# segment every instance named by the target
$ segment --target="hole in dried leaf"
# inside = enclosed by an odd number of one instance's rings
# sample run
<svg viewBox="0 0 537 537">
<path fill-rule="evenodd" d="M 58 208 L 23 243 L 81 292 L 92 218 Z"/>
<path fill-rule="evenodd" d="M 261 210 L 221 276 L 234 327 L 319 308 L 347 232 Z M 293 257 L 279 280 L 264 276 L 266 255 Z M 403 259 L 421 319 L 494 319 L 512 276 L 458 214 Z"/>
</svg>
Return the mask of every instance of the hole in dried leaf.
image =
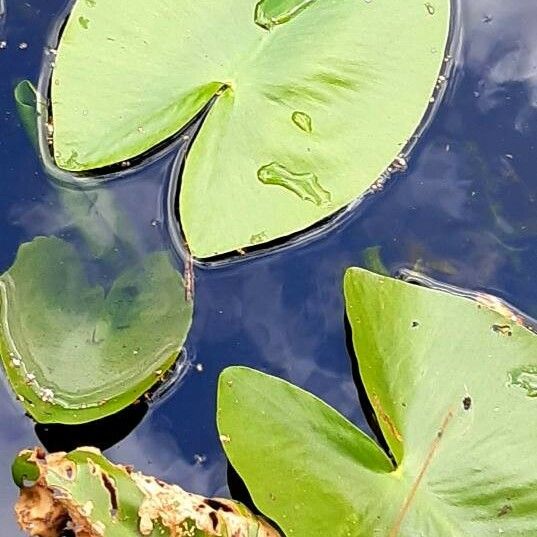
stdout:
<svg viewBox="0 0 537 537">
<path fill-rule="evenodd" d="M 101 475 L 101 479 L 105 488 L 108 492 L 110 497 L 110 514 L 112 518 L 116 518 L 118 510 L 118 505 L 117 490 L 114 482 L 106 473 L 102 472 Z"/>
</svg>

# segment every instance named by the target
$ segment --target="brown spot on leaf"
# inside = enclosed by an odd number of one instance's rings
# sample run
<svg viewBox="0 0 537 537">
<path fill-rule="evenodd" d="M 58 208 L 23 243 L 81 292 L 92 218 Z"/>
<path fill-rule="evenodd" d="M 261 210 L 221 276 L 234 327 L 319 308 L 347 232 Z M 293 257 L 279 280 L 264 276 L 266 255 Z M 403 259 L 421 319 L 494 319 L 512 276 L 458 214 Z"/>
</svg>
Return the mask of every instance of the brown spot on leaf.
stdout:
<svg viewBox="0 0 537 537">
<path fill-rule="evenodd" d="M 217 531 L 218 527 L 218 517 L 214 511 L 210 511 L 212 512 L 209 512 L 209 517 L 211 521 L 213 528 L 214 531 Z"/>
<path fill-rule="evenodd" d="M 221 510 L 225 512 L 233 512 L 233 511 L 229 506 L 222 502 L 218 500 L 214 499 L 209 499 L 209 498 L 205 500 L 205 504 L 215 510 Z"/>
<path fill-rule="evenodd" d="M 371 402 L 377 416 L 379 420 L 387 426 L 392 436 L 396 438 L 400 442 L 404 441 L 395 424 L 392 420 L 390 416 L 386 413 L 381 404 L 379 397 L 375 394 L 372 398 Z"/>
<path fill-rule="evenodd" d="M 511 513 L 513 508 L 512 507 L 510 504 L 505 504 L 499 509 L 497 517 L 502 517 Z"/>
<path fill-rule="evenodd" d="M 504 336 L 512 336 L 512 329 L 510 325 L 505 324 L 499 325 L 501 324 L 493 324 L 492 328 L 494 332 Z"/>
<path fill-rule="evenodd" d="M 53 498 L 46 488 L 39 486 L 35 486 L 31 488 L 25 488 L 21 490 L 20 497 L 15 507 L 16 518 L 21 529 L 28 532 L 32 535 L 38 535 L 41 537 L 58 537 L 68 522 L 68 516 L 65 510 L 59 502 Z"/>
</svg>

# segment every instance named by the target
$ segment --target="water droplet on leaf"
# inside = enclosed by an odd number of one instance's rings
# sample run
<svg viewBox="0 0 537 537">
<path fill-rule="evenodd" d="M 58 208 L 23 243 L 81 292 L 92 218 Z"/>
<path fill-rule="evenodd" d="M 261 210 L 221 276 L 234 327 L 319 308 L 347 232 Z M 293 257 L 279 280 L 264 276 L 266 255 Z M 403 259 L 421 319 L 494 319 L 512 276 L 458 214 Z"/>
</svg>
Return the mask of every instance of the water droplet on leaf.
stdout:
<svg viewBox="0 0 537 537">
<path fill-rule="evenodd" d="M 78 154 L 78 152 L 73 150 L 71 154 L 64 164 L 67 168 L 72 170 L 79 169 L 81 166 L 77 160 Z M 60 156 L 60 154 L 58 151 L 56 155 L 57 160 Z"/>
<path fill-rule="evenodd" d="M 311 117 L 307 114 L 299 111 L 295 111 L 292 115 L 292 120 L 295 124 L 297 126 L 303 131 L 308 133 L 312 133 L 312 121 Z"/>
<path fill-rule="evenodd" d="M 425 7 L 430 15 L 434 15 L 436 11 L 436 9 L 434 5 L 429 2 L 427 2 L 426 4 L 425 2 Z"/>
<path fill-rule="evenodd" d="M 260 0 L 255 8 L 255 23 L 259 26 L 267 30 L 271 30 L 275 26 L 283 24 L 288 22 L 317 0 Z"/>
<path fill-rule="evenodd" d="M 79 23 L 82 28 L 87 29 L 88 29 L 89 25 L 89 21 L 90 22 L 88 18 L 81 16 L 80 16 L 78 20 Z"/>
<path fill-rule="evenodd" d="M 537 366 L 532 365 L 516 368 L 509 372 L 509 384 L 512 386 L 516 386 L 523 389 L 529 397 L 537 397 Z"/>
<path fill-rule="evenodd" d="M 280 186 L 294 193 L 304 200 L 309 201 L 319 206 L 325 206 L 330 203 L 331 199 L 330 193 L 322 187 L 317 176 L 313 173 L 295 173 L 279 163 L 274 162 L 270 164 L 258 169 L 258 178 L 264 185 L 275 185 Z"/>
<path fill-rule="evenodd" d="M 250 242 L 253 244 L 258 244 L 264 242 L 267 238 L 266 232 L 264 231 L 261 232 L 257 234 L 253 234 L 250 238 Z"/>
</svg>

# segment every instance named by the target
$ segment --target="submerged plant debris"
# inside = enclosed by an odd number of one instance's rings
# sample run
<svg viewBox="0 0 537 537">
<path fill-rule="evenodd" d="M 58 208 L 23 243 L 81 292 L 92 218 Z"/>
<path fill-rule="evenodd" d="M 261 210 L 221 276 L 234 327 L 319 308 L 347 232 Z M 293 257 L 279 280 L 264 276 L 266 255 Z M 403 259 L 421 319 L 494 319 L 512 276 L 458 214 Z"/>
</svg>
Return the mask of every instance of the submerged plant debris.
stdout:
<svg viewBox="0 0 537 537">
<path fill-rule="evenodd" d="M 15 510 L 19 526 L 32 537 L 62 537 L 67 530 L 76 537 L 164 537 L 280 537 L 279 533 L 260 517 L 256 516 L 240 503 L 225 499 L 211 499 L 186 492 L 179 487 L 136 472 L 131 468 L 110 463 L 98 450 L 91 448 L 81 448 L 68 454 L 58 453 L 47 456 L 41 449 L 20 452 L 13 465 L 13 476 L 21 491 Z"/>
</svg>

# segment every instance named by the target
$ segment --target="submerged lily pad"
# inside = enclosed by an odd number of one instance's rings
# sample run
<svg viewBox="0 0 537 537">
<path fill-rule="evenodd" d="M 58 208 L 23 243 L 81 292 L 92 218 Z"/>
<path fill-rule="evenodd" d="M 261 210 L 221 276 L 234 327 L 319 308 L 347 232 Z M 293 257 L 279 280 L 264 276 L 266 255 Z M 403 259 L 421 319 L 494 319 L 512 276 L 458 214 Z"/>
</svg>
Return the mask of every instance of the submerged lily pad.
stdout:
<svg viewBox="0 0 537 537">
<path fill-rule="evenodd" d="M 534 534 L 537 515 L 537 467 L 532 462 L 536 453 L 537 336 L 518 323 L 518 319 L 496 300 L 488 301 L 490 307 L 465 298 L 376 275 L 360 269 L 350 269 L 345 278 L 347 309 L 363 384 L 383 438 L 384 449 L 324 402 L 288 383 L 245 368 L 230 368 L 223 373 L 219 386 L 218 421 L 225 451 L 247 486 L 258 508 L 281 527 L 285 534 L 300 537 L 327 535 L 338 537 L 405 537 L 488 536 L 520 537 Z"/>
<path fill-rule="evenodd" d="M 422 0 L 337 0 L 152 0 L 117 0 L 113 2 L 77 0 L 60 42 L 51 88 L 55 159 L 59 167 L 72 171 L 101 168 L 139 155 L 182 129 L 212 101 L 212 105 L 185 161 L 180 198 L 180 219 L 187 243 L 195 256 L 203 258 L 270 241 L 302 230 L 335 213 L 365 192 L 400 153 L 424 117 L 443 62 L 450 17 L 450 0 L 435 0 L 432 14 Z"/>
<path fill-rule="evenodd" d="M 28 412 L 39 422 L 82 423 L 107 416 L 131 404 L 154 384 L 175 362 L 187 335 L 192 320 L 192 304 L 186 300 L 182 277 L 172 266 L 166 253 L 160 252 L 147 255 L 137 264 L 120 274 L 107 291 L 99 284 L 91 284 L 79 255 L 73 246 L 59 239 L 40 237 L 20 247 L 15 263 L 0 279 L 0 354 L 11 385 Z"/>
</svg>

